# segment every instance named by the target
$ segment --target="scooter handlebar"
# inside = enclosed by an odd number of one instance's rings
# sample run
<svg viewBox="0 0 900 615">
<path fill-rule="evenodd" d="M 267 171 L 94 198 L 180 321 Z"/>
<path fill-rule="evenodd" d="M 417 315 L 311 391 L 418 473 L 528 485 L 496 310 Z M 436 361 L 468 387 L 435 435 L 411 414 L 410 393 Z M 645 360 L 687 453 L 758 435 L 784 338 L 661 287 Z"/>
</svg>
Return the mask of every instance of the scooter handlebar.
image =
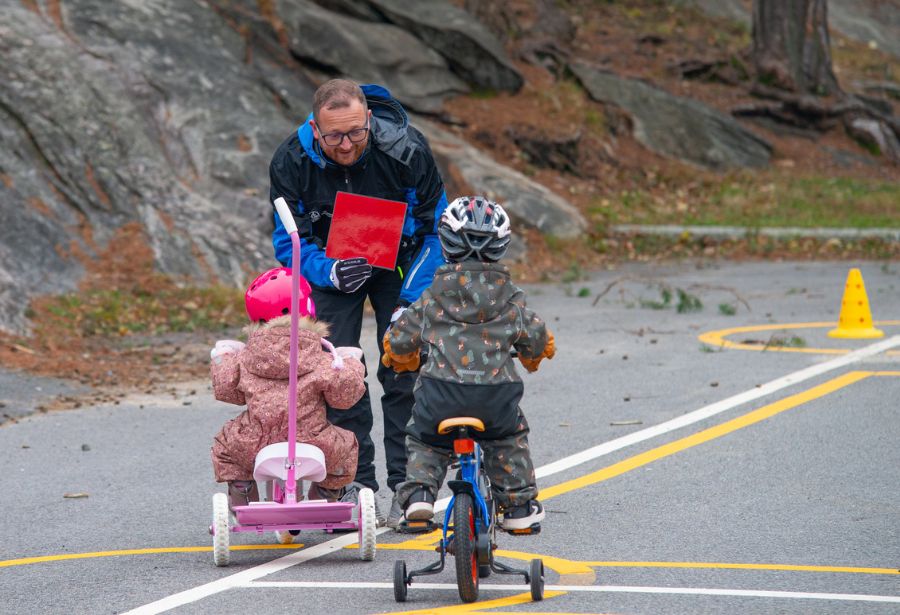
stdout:
<svg viewBox="0 0 900 615">
<path fill-rule="evenodd" d="M 274 205 L 284 228 L 289 235 L 298 231 L 296 223 L 287 203 L 283 197 L 279 197 L 274 200 Z"/>
</svg>

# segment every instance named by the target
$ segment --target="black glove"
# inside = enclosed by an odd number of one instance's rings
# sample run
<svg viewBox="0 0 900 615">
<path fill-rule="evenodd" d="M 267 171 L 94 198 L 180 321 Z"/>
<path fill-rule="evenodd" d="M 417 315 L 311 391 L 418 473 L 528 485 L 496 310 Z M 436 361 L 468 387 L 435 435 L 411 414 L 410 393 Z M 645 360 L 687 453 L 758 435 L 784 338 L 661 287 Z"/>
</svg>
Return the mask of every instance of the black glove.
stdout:
<svg viewBox="0 0 900 615">
<path fill-rule="evenodd" d="M 372 274 L 372 267 L 363 256 L 335 261 L 330 274 L 330 279 L 333 285 L 342 292 L 351 293 L 359 289 Z"/>
</svg>

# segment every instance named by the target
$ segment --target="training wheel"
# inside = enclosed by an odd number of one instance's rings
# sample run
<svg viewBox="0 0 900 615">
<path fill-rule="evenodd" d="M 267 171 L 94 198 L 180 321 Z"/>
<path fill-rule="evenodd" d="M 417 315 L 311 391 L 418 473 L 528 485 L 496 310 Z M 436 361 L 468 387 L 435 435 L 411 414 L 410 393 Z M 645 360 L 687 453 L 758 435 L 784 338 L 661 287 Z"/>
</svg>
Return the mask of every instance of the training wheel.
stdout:
<svg viewBox="0 0 900 615">
<path fill-rule="evenodd" d="M 220 492 L 213 495 L 213 520 L 212 524 L 213 536 L 213 556 L 215 565 L 221 567 L 229 565 L 230 556 L 230 536 L 228 496 L 224 493 Z"/>
<path fill-rule="evenodd" d="M 530 586 L 532 599 L 535 601 L 542 601 L 544 594 L 544 567 L 541 559 L 532 559 L 530 565 Z"/>
<path fill-rule="evenodd" d="M 407 598 L 407 570 L 405 561 L 401 560 L 396 560 L 394 566 L 393 577 L 395 602 L 405 602 Z"/>
<path fill-rule="evenodd" d="M 359 490 L 358 503 L 358 518 L 359 558 L 365 561 L 373 561 L 376 551 L 376 525 L 375 502 L 374 492 L 369 488 L 363 488 Z"/>
</svg>

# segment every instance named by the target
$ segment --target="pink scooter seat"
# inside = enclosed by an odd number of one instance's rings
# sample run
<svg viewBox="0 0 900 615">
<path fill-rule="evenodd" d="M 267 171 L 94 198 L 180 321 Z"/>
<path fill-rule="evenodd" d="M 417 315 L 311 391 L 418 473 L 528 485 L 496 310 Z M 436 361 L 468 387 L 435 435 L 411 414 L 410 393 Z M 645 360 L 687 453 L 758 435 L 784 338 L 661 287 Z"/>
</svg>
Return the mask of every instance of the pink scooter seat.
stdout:
<svg viewBox="0 0 900 615">
<path fill-rule="evenodd" d="M 288 472 L 285 462 L 288 456 L 288 442 L 279 442 L 265 447 L 258 453 L 255 460 L 254 479 L 261 482 L 272 480 L 286 481 Z M 318 482 L 324 480 L 327 474 L 324 455 L 318 447 L 309 444 L 297 443 L 295 455 L 296 462 L 295 479 L 300 480 L 308 480 L 312 482 Z"/>
</svg>

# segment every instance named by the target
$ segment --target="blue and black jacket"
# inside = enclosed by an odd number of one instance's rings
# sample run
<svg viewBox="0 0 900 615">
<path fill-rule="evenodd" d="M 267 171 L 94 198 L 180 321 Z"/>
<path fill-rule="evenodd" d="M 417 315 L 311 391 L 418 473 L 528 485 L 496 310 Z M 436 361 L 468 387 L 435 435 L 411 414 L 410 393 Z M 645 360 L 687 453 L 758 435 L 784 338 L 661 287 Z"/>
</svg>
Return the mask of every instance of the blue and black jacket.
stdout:
<svg viewBox="0 0 900 615">
<path fill-rule="evenodd" d="M 436 268 L 444 262 L 437 233 L 437 225 L 447 204 L 445 189 L 427 141 L 419 131 L 410 125 L 406 112 L 384 87 L 364 84 L 363 89 L 372 114 L 369 144 L 360 159 L 351 166 L 338 165 L 325 157 L 314 137 L 308 118 L 277 150 L 270 165 L 270 202 L 284 196 L 296 220 L 301 241 L 301 273 L 312 285 L 328 289 L 334 288 L 329 278 L 334 260 L 325 256 L 334 201 L 338 190 L 408 203 L 397 265 L 404 275 L 399 303 L 406 305 L 416 300 L 431 283 Z M 274 223 L 273 242 L 276 259 L 284 266 L 291 266 L 291 241 L 273 208 Z"/>
</svg>

